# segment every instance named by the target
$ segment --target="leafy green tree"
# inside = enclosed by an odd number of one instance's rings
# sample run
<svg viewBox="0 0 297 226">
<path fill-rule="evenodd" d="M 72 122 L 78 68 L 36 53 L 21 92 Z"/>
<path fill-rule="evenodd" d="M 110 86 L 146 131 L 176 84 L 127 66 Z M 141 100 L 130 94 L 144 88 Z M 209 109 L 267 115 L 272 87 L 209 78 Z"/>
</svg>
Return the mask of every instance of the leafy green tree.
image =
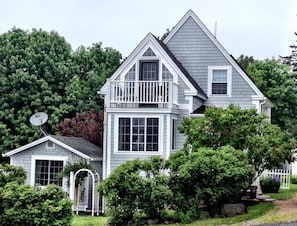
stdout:
<svg viewBox="0 0 297 226">
<path fill-rule="evenodd" d="M 287 160 L 291 161 L 291 151 L 293 147 L 290 142 L 286 139 L 285 135 L 277 125 L 270 124 L 266 119 L 264 115 L 259 115 L 255 109 L 240 109 L 238 106 L 230 105 L 226 109 L 214 107 L 207 108 L 203 117 L 192 119 L 184 119 L 180 131 L 186 135 L 186 140 L 185 145 L 191 145 L 194 150 L 200 147 L 210 147 L 216 149 L 222 146 L 230 145 L 237 150 L 241 150 L 247 152 L 249 160 L 249 163 L 253 165 L 259 176 L 263 170 L 278 167 Z"/>
<path fill-rule="evenodd" d="M 50 116 L 45 129 L 48 133 L 55 134 L 58 124 L 65 118 L 73 118 L 77 112 L 88 112 L 92 107 L 97 111 L 102 108 L 102 101 L 97 93 L 104 82 L 114 71 L 120 63 L 121 55 L 119 52 L 111 48 L 102 48 L 101 43 L 95 44 L 89 48 L 80 47 L 77 51 L 72 52 L 71 47 L 64 38 L 60 36 L 55 32 L 49 32 L 33 29 L 31 32 L 20 29 L 14 28 L 0 36 L 0 149 L 0 154 L 4 152 L 28 143 L 40 137 L 40 131 L 29 123 L 29 119 L 32 114 L 41 111 L 45 112 Z"/>
<path fill-rule="evenodd" d="M 282 63 L 289 66 L 291 68 L 295 75 L 296 75 L 297 71 L 297 45 L 295 44 L 289 46 L 292 50 L 291 54 L 288 56 L 281 56 L 280 58 Z M 295 32 L 295 36 L 297 36 L 297 32 Z"/>
<path fill-rule="evenodd" d="M 238 57 L 240 58 L 237 58 L 237 61 L 244 70 L 247 70 L 248 67 L 256 61 L 254 60 L 253 56 L 251 56 L 249 57 L 242 54 Z"/>
<path fill-rule="evenodd" d="M 188 215 L 188 220 L 196 216 L 188 214 L 193 212 L 193 207 L 198 211 L 199 205 L 202 200 L 206 206 L 210 216 L 214 217 L 216 213 L 220 213 L 221 205 L 227 202 L 236 202 L 240 197 L 241 190 L 247 188 L 250 184 L 255 172 L 250 164 L 248 164 L 248 159 L 246 154 L 239 150 L 235 150 L 232 146 L 223 146 L 215 150 L 211 148 L 192 148 L 191 150 L 187 147 L 172 155 L 169 160 L 169 164 L 171 179 L 171 187 L 174 192 L 174 202 L 177 207 L 177 213 L 181 210 Z M 183 204 L 188 204 L 187 206 Z"/>
<path fill-rule="evenodd" d="M 71 59 L 71 47 L 64 39 L 54 32 L 49 33 L 41 30 L 32 30 L 32 33 L 15 28 L 10 31 L 0 36 L 0 89 L 1 93 L 0 100 L 0 126 L 5 130 L 1 131 L 0 146 L 0 153 L 16 147 L 38 138 L 40 134 L 37 128 L 33 128 L 29 122 L 29 116 L 38 111 L 44 111 L 51 115 L 55 113 L 55 107 L 58 108 L 63 102 L 64 90 L 65 84 L 72 73 L 69 66 Z M 47 131 L 52 132 L 56 126 L 54 116 L 49 119 Z"/>
<path fill-rule="evenodd" d="M 290 72 L 290 68 L 273 59 L 272 60 L 256 61 L 248 67 L 247 71 L 261 91 L 273 102 L 274 106 L 272 109 L 272 115 L 271 122 L 280 126 L 280 128 L 287 131 L 296 138 L 297 131 L 294 127 L 296 122 L 297 106 L 297 95 L 295 82 L 295 78 L 294 74 Z"/>
<path fill-rule="evenodd" d="M 120 64 L 121 54 L 117 51 L 111 48 L 103 48 L 101 43 L 91 45 L 93 46 L 86 48 L 82 46 L 77 49 L 73 54 L 73 62 L 75 66 L 75 75 L 70 81 L 66 88 L 67 100 L 68 103 L 83 112 L 86 112 L 93 108 L 97 111 L 103 109 L 103 103 L 101 97 L 96 93 L 100 88 L 118 67 Z"/>
</svg>

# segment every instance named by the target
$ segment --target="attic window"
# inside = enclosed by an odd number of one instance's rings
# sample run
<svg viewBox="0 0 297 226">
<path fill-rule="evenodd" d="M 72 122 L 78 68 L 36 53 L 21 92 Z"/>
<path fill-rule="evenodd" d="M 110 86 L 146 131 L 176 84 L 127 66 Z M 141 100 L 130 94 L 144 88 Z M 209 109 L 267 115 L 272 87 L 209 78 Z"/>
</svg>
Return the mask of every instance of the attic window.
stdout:
<svg viewBox="0 0 297 226">
<path fill-rule="evenodd" d="M 214 95 L 224 95 L 231 96 L 231 74 L 232 76 L 231 67 L 229 66 L 219 66 L 215 67 L 209 67 L 208 74 L 208 94 L 209 96 Z"/>
<path fill-rule="evenodd" d="M 54 142 L 51 141 L 47 141 L 46 146 L 47 149 L 54 149 L 55 147 L 55 146 Z"/>
<path fill-rule="evenodd" d="M 152 51 L 153 50 L 149 47 L 143 55 L 144 56 L 156 56 L 156 54 Z"/>
</svg>

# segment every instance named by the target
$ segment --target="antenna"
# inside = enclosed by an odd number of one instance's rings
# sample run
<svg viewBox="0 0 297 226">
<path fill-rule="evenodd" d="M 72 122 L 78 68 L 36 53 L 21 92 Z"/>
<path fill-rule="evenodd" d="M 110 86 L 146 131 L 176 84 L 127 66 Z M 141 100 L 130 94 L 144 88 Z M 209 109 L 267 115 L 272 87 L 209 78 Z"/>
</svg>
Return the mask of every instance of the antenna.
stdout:
<svg viewBox="0 0 297 226">
<path fill-rule="evenodd" d="M 34 114 L 30 117 L 30 119 L 29 120 L 31 124 L 35 126 L 39 126 L 40 130 L 42 133 L 42 134 L 46 136 L 47 135 L 45 131 L 40 127 L 44 124 L 45 124 L 48 119 L 48 115 L 44 112 L 38 112 Z"/>
<path fill-rule="evenodd" d="M 215 39 L 217 35 L 217 21 L 215 21 L 214 35 Z"/>
</svg>

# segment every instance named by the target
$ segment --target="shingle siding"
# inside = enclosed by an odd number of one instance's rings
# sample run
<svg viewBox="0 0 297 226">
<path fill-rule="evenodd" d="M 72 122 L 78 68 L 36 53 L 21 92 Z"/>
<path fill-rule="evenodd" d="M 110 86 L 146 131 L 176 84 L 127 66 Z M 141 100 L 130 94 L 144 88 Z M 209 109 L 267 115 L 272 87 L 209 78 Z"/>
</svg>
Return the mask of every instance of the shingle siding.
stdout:
<svg viewBox="0 0 297 226">
<path fill-rule="evenodd" d="M 167 45 L 171 51 L 183 65 L 189 73 L 197 82 L 202 89 L 207 93 L 208 85 L 208 66 L 229 66 L 230 62 L 226 58 L 196 23 L 190 16 L 182 27 L 175 34 L 169 41 Z M 237 104 L 244 108 L 254 107 L 251 104 L 251 96 L 256 94 L 248 84 L 243 79 L 233 66 L 232 71 L 232 97 L 225 97 L 209 96 L 204 105 L 212 105 L 225 107 L 232 103 Z M 182 86 L 180 86 L 181 90 L 178 92 L 182 94 Z"/>
</svg>

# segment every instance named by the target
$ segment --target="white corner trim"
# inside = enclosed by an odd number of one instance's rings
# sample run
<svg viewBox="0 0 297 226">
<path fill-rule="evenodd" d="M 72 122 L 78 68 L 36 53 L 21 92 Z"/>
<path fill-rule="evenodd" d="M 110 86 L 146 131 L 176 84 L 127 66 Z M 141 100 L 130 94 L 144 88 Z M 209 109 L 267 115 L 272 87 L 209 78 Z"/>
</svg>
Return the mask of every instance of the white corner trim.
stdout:
<svg viewBox="0 0 297 226">
<path fill-rule="evenodd" d="M 106 161 L 106 174 L 104 175 L 105 177 L 104 179 L 108 177 L 110 175 L 111 171 L 111 135 L 112 137 L 111 128 L 111 114 L 108 114 L 107 117 L 108 117 L 107 122 L 107 136 L 106 153 L 106 159 L 102 161 Z"/>
<path fill-rule="evenodd" d="M 166 156 L 166 159 L 170 159 L 169 158 L 171 151 L 171 147 L 172 147 L 171 145 L 173 141 L 172 140 L 172 131 L 173 133 L 172 125 L 172 121 L 170 115 L 168 115 L 166 116 L 167 122 L 167 132 L 166 130 L 167 135 L 167 139 L 166 146 L 168 147 L 165 147 L 166 153 L 165 152 Z"/>
</svg>

